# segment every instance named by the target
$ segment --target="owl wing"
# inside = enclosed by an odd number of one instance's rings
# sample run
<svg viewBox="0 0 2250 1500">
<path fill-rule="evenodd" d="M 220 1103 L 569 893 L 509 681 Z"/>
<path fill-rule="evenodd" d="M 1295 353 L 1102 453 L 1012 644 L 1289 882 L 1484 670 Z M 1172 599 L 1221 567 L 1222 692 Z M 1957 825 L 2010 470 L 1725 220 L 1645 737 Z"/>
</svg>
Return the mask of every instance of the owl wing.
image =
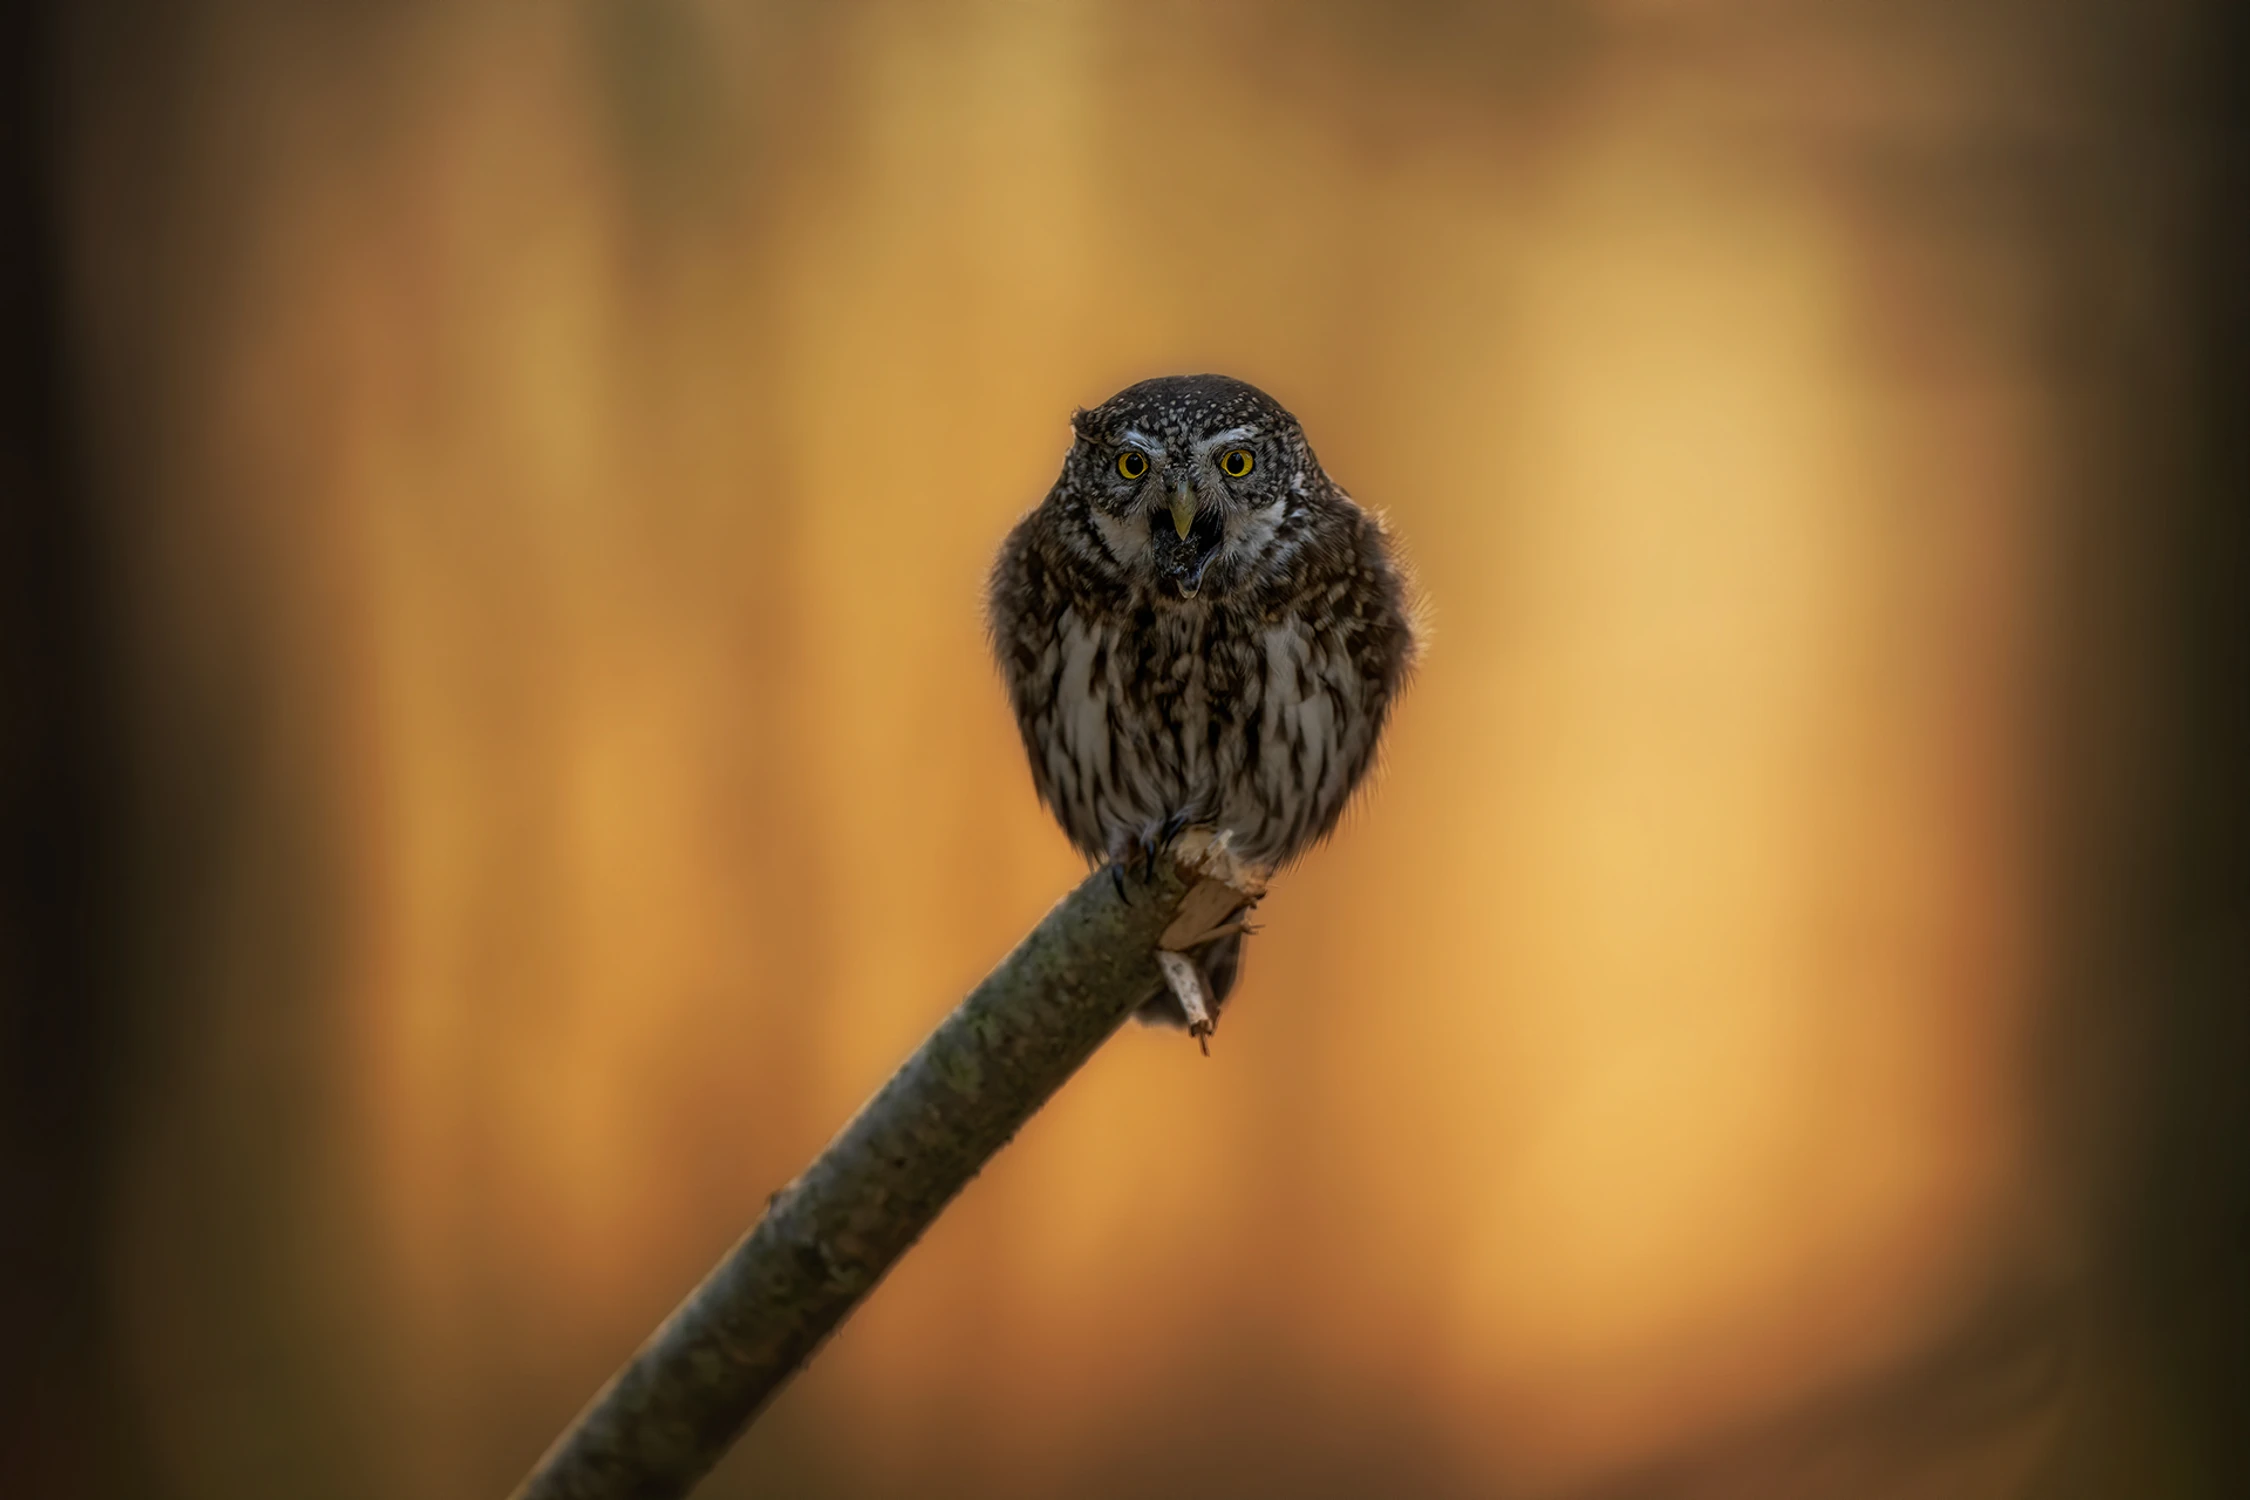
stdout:
<svg viewBox="0 0 2250 1500">
<path fill-rule="evenodd" d="M 1035 778 L 1040 777 L 1044 731 L 1052 722 L 1059 685 L 1052 664 L 1057 626 L 1065 605 L 1051 568 L 1046 565 L 1036 533 L 1043 520 L 1036 511 L 1014 527 L 997 557 L 987 588 L 986 619 L 992 648 L 1030 757 Z"/>
<path fill-rule="evenodd" d="M 987 591 L 987 620 L 994 655 L 1006 685 L 1038 796 L 1056 817 L 1073 843 L 1092 859 L 1102 856 L 1101 834 L 1089 805 L 1081 806 L 1058 776 L 1068 777 L 1071 768 L 1060 752 L 1063 681 L 1062 631 L 1074 605 L 1066 568 L 1057 562 L 1045 510 L 1033 512 L 1010 533 L 996 561 Z"/>
</svg>

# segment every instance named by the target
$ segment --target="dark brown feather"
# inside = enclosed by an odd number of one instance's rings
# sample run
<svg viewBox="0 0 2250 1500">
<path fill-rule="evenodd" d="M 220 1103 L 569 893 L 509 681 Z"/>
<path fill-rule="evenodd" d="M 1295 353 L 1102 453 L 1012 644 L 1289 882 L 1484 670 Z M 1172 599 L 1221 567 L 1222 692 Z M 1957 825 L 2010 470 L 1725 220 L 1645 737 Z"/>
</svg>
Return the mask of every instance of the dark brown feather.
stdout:
<svg viewBox="0 0 2250 1500">
<path fill-rule="evenodd" d="M 1146 381 L 1073 418 L 1076 439 L 1053 490 L 1008 536 L 992 574 L 987 607 L 992 639 L 1040 794 L 1074 844 L 1092 860 L 1123 858 L 1163 846 L 1188 826 L 1214 828 L 1241 861 L 1270 872 L 1331 832 L 1364 776 L 1416 650 L 1403 584 L 1382 527 L 1324 474 L 1294 417 L 1255 388 L 1221 376 Z"/>
</svg>

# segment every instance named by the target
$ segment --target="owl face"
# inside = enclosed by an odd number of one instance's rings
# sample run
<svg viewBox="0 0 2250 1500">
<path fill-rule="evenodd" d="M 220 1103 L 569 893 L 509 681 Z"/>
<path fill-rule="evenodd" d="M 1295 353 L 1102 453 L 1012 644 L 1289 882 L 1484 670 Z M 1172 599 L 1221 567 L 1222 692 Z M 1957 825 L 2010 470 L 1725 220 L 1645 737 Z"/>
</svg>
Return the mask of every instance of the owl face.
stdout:
<svg viewBox="0 0 2250 1500">
<path fill-rule="evenodd" d="M 1077 440 L 1065 468 L 1065 488 L 1083 500 L 1095 559 L 1124 581 L 1179 599 L 1222 597 L 1271 558 L 1293 498 L 1301 496 L 1311 460 L 1295 418 L 1256 388 L 1225 376 L 1166 377 L 1133 386 L 1072 420 Z"/>
</svg>

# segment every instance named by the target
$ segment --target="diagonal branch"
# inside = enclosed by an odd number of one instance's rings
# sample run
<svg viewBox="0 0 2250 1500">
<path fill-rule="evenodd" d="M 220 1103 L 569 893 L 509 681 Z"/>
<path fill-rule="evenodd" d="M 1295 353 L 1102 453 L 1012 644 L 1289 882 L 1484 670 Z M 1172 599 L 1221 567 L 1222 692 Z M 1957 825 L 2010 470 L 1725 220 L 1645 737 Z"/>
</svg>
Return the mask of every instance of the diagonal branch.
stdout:
<svg viewBox="0 0 2250 1500">
<path fill-rule="evenodd" d="M 712 1467 L 762 1407 L 867 1294 L 961 1189 L 1162 982 L 1154 951 L 1227 922 L 1250 898 L 1226 885 L 1162 860 L 1146 877 L 1104 868 L 1069 894 L 924 1042 L 800 1177 L 772 1197 L 762 1218 L 595 1398 L 515 1492 L 515 1500 L 655 1500 L 684 1495 Z"/>
</svg>

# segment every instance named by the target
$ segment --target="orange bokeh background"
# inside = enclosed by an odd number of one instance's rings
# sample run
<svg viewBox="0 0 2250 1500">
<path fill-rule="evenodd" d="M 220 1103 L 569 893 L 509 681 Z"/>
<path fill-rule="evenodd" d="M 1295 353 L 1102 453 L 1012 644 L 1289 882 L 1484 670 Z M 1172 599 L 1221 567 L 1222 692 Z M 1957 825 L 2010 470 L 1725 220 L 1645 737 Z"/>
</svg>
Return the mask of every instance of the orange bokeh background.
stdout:
<svg viewBox="0 0 2250 1500">
<path fill-rule="evenodd" d="M 1259 382 L 1299 414 L 1332 474 L 1388 517 L 1421 581 L 1431 642 L 1372 787 L 1337 838 L 1280 881 L 1210 1060 L 1174 1035 L 1128 1030 L 978 1181 L 712 1480 L 713 1495 L 2010 1494 L 2037 1465 L 2055 1394 L 2041 1376 L 1966 1426 L 1855 1417 L 1854 1397 L 1942 1360 L 1995 1307 L 2038 1302 L 2073 1273 L 2075 1181 L 2042 1132 L 2034 1049 L 2049 988 L 2041 744 L 2069 414 L 2046 329 L 2053 242 L 1984 147 L 2069 136 L 2070 103 L 2003 33 L 1709 3 L 1476 7 L 671 3 L 640 6 L 215 7 L 167 35 L 84 104 L 68 213 L 109 536 L 130 584 L 138 780 L 160 831 L 148 879 L 169 911 L 132 960 L 178 1001 L 135 1067 L 113 1276 L 154 1467 L 176 1495 L 495 1495 L 921 1035 L 1082 871 L 1035 802 L 981 635 L 979 586 L 998 539 L 1053 478 L 1072 410 L 1146 374 L 1216 368 Z"/>
</svg>

